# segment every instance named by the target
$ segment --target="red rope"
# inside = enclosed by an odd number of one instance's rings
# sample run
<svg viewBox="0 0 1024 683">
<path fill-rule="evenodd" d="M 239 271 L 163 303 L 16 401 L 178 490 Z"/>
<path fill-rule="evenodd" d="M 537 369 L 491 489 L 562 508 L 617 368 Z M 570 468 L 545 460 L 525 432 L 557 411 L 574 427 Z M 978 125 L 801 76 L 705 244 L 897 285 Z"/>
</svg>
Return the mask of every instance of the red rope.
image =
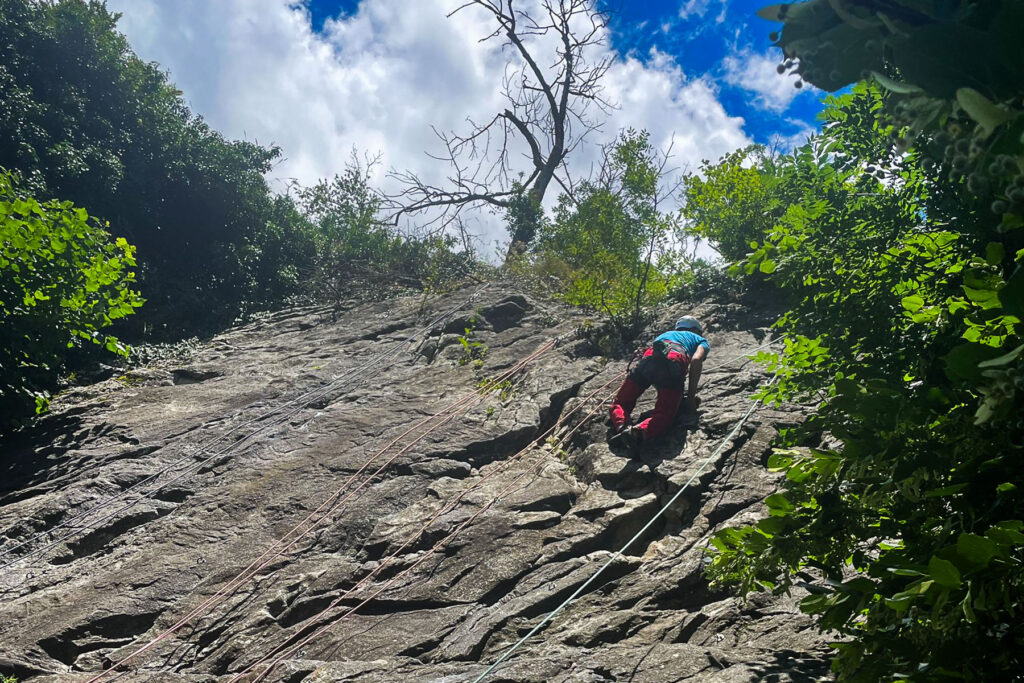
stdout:
<svg viewBox="0 0 1024 683">
<path fill-rule="evenodd" d="M 294 645 L 289 647 L 287 641 L 233 677 L 231 683 L 239 680 L 275 654 L 279 653 L 264 672 L 254 679 L 254 683 L 268 675 L 277 664 L 313 639 L 339 623 L 372 600 L 382 592 L 409 573 L 437 551 L 452 541 L 457 535 L 501 498 L 507 496 L 514 486 L 537 466 L 526 470 L 486 505 L 465 521 L 409 567 L 388 581 L 378 590 L 359 604 L 345 612 L 338 620 L 321 627 Z M 518 460 L 551 435 L 573 414 L 579 410 L 592 398 L 610 384 L 622 378 L 621 374 L 615 376 L 590 394 L 580 404 L 564 415 L 550 428 L 517 453 L 509 458 L 499 467 L 485 475 L 448 504 L 439 510 L 414 534 L 400 547 L 360 581 L 333 600 L 322 613 L 329 612 L 343 600 L 366 583 L 386 567 L 407 547 L 424 533 L 441 516 L 454 509 L 465 496 L 476 489 L 492 476 L 502 473 Z M 587 422 L 590 418 L 615 393 L 611 393 L 594 408 L 572 429 L 560 438 L 559 446 Z"/>
<path fill-rule="evenodd" d="M 231 596 L 235 591 L 278 557 L 288 551 L 304 536 L 311 532 L 329 515 L 340 506 L 348 502 L 371 481 L 398 458 L 437 429 L 464 413 L 483 400 L 489 392 L 555 346 L 555 341 L 548 341 L 528 356 L 475 391 L 462 397 L 445 408 L 417 422 L 374 454 L 327 499 L 224 586 L 170 627 L 141 647 L 90 679 L 86 683 L 96 683 L 109 673 L 153 648 L 168 638 L 197 616 L 208 613 L 211 609 Z M 358 476 L 367 470 L 372 463 L 409 434 L 438 417 L 445 417 L 408 443 L 342 499 L 332 504 Z M 283 547 L 277 550 L 278 546 L 310 522 L 325 508 L 328 508 L 312 526 L 294 537 Z"/>
</svg>

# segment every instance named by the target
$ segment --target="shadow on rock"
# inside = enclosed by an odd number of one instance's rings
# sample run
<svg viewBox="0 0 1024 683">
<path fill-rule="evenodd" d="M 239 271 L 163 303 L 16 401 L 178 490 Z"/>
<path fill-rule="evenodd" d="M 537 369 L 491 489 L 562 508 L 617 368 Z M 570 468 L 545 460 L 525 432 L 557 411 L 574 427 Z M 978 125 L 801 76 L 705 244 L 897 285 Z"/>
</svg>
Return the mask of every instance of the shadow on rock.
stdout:
<svg viewBox="0 0 1024 683">
<path fill-rule="evenodd" d="M 20 498 L 16 493 L 24 489 L 53 479 L 53 472 L 63 472 L 65 464 L 72 458 L 75 436 L 80 434 L 84 423 L 77 414 L 61 414 L 47 417 L 34 427 L 18 434 L 0 439 L 0 499 L 13 492 L 13 498 L 2 501 L 7 503 Z"/>
</svg>

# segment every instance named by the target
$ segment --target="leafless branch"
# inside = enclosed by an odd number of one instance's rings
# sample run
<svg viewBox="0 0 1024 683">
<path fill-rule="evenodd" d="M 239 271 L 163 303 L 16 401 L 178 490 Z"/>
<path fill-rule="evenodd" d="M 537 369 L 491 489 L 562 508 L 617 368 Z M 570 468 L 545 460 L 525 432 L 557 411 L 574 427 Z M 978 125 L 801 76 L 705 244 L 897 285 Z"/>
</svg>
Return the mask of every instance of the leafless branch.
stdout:
<svg viewBox="0 0 1024 683">
<path fill-rule="evenodd" d="M 600 124 L 594 112 L 606 113 L 612 107 L 603 97 L 601 82 L 611 63 L 600 49 L 606 34 L 608 16 L 596 8 L 596 0 L 541 0 L 538 11 L 530 13 L 520 7 L 517 0 L 466 0 L 447 15 L 473 10 L 488 14 L 495 28 L 480 41 L 498 40 L 515 55 L 500 84 L 507 106 L 484 124 L 468 121 L 468 133 L 433 131 L 445 151 L 430 155 L 450 168 L 445 186 L 431 184 L 412 172 L 393 170 L 390 175 L 403 189 L 384 198 L 392 221 L 427 212 L 429 223 L 443 228 L 456 222 L 465 207 L 484 205 L 506 209 L 517 194 L 524 194 L 539 206 L 553 181 L 571 195 L 575 184 L 567 172 L 566 158 Z M 509 254 L 520 253 L 534 236 L 535 227 L 526 222 L 513 236 Z"/>
</svg>

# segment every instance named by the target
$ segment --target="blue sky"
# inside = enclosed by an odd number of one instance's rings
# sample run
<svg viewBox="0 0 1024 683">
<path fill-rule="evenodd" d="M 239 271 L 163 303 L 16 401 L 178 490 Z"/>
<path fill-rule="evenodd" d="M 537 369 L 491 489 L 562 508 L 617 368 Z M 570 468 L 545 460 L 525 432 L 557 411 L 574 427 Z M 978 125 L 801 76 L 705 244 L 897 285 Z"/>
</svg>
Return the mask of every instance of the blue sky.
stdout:
<svg viewBox="0 0 1024 683">
<path fill-rule="evenodd" d="M 729 113 L 744 118 L 747 132 L 757 142 L 768 143 L 775 136 L 789 137 L 816 125 L 816 116 L 821 109 L 820 92 L 801 93 L 782 111 L 773 111 L 757 105 L 748 90 L 730 83 L 726 76 L 725 59 L 746 52 L 777 55 L 779 51 L 771 47 L 768 35 L 778 25 L 759 18 L 755 11 L 767 4 L 766 0 L 603 0 L 600 5 L 610 13 L 613 47 L 622 55 L 632 55 L 643 61 L 647 61 L 652 47 L 673 56 L 688 74 L 709 74 L 719 86 L 719 100 Z M 352 15 L 358 11 L 359 0 L 306 0 L 314 30 L 322 30 L 326 21 L 342 15 Z"/>
<path fill-rule="evenodd" d="M 452 170 L 435 157 L 445 152 L 436 132 L 466 133 L 471 121 L 489 121 L 508 105 L 500 85 L 516 57 L 495 41 L 480 41 L 495 28 L 486 12 L 472 7 L 448 17 L 460 0 L 107 0 L 108 8 L 123 15 L 118 25 L 138 55 L 165 68 L 193 111 L 227 137 L 280 146 L 282 158 L 267 176 L 275 190 L 288 191 L 294 181 L 306 186 L 341 172 L 354 159 L 375 159 L 372 181 L 387 193 L 403 189 L 391 171 L 412 173 L 436 186 L 449 182 Z M 773 25 L 755 16 L 760 0 L 600 0 L 612 14 L 606 45 L 593 47 L 589 59 L 610 61 L 603 82 L 605 99 L 618 105 L 593 117 L 601 123 L 569 157 L 564 171 L 569 184 L 590 176 L 600 162 L 603 148 L 624 128 L 646 129 L 657 149 L 672 151 L 672 173 L 697 172 L 702 160 L 715 160 L 753 141 L 792 148 L 815 129 L 820 93 L 793 89 L 792 80 L 775 73 L 779 52 L 768 44 Z M 506 237 L 500 214 L 481 210 L 469 226 L 488 248 Z M 509 180 L 530 164 L 521 141 L 511 149 Z M 518 5 L 538 11 L 539 0 L 515 0 Z M 544 53 L 538 60 L 550 64 L 555 56 Z M 551 49 L 540 41 L 535 50 Z"/>
</svg>

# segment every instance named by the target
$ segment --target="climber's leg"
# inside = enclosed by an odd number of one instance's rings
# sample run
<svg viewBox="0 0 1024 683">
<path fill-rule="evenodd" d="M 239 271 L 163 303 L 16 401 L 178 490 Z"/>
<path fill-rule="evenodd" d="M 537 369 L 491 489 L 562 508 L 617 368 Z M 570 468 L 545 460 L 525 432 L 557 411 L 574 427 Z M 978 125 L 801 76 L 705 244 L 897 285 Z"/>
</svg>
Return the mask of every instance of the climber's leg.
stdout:
<svg viewBox="0 0 1024 683">
<path fill-rule="evenodd" d="M 683 390 L 679 388 L 658 388 L 658 395 L 654 411 L 651 417 L 639 424 L 638 428 L 642 431 L 644 440 L 658 436 L 666 432 L 672 423 L 683 397 Z"/>
<path fill-rule="evenodd" d="M 631 413 L 635 406 L 637 400 L 647 387 L 637 382 L 631 377 L 627 377 L 622 384 L 617 393 L 610 408 L 609 415 L 613 428 L 617 431 L 628 425 Z"/>
</svg>

